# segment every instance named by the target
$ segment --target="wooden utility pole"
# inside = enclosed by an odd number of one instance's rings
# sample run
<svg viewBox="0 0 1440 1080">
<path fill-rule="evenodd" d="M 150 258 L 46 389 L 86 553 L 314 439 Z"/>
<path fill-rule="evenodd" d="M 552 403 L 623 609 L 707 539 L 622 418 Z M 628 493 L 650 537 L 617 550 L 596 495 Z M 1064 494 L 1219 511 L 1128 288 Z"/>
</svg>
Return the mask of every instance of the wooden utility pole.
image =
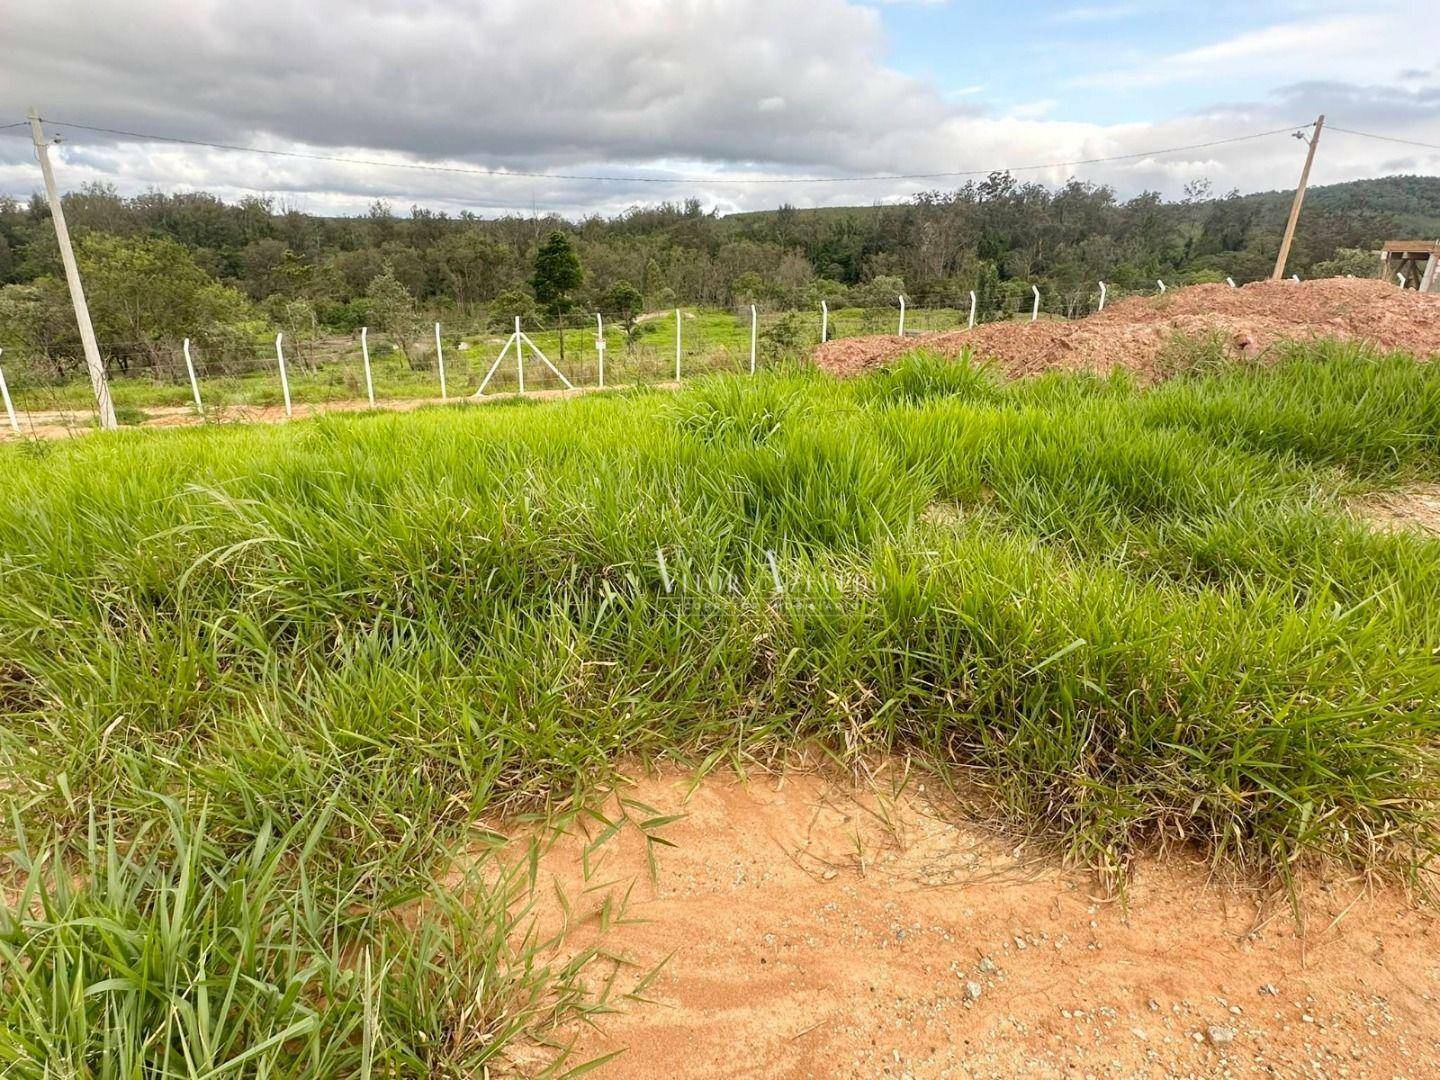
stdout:
<svg viewBox="0 0 1440 1080">
<path fill-rule="evenodd" d="M 1325 116 L 1321 113 L 1314 125 L 1313 133 L 1307 141 L 1302 134 L 1297 132 L 1296 137 L 1308 142 L 1308 151 L 1272 276 L 1272 280 L 1280 280 L 1283 276 L 1298 220 L 1304 199 L 1314 158 L 1325 120 Z"/>
<path fill-rule="evenodd" d="M 28 117 L 36 153 L 40 164 L 66 278 L 76 317 L 90 379 L 97 403 L 100 427 L 104 429 L 114 429 L 118 426 L 99 349 L 90 317 L 61 202 L 48 156 L 48 147 L 37 111 L 31 107 Z"/>
</svg>

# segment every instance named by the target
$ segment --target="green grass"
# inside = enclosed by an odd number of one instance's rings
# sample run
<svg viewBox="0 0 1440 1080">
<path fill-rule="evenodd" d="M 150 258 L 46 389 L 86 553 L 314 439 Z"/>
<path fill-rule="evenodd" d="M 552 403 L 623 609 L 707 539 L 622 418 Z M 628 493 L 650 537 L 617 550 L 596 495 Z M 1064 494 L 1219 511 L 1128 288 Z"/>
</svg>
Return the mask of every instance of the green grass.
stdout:
<svg viewBox="0 0 1440 1080">
<path fill-rule="evenodd" d="M 60 444 L 0 447 L 9 500 L 0 516 L 0 757 L 21 898 L 0 935 L 0 1060 L 17 1075 L 201 1073 L 220 1062 L 267 1075 L 461 1075 L 593 1007 L 609 980 L 602 956 L 569 960 L 526 932 L 523 878 L 481 872 L 460 900 L 442 881 L 483 813 L 562 804 L 599 783 L 622 756 L 747 763 L 817 742 L 841 756 L 890 750 L 918 754 L 999 819 L 1113 875 L 1138 851 L 1181 841 L 1212 858 L 1283 877 L 1321 860 L 1404 877 L 1434 851 L 1440 686 L 1440 543 L 1417 536 L 1372 534 L 1342 513 L 1342 495 L 1440 475 L 1440 367 L 1320 345 L 1266 367 L 1202 367 L 1158 387 L 1068 375 L 1005 385 L 983 368 L 916 355 L 851 384 L 799 369 L 707 379 L 675 394 L 628 392 L 559 402 L 339 416 L 285 425 L 98 434 Z M 465 1010 L 480 986 L 491 996 L 484 1018 Z"/>
</svg>

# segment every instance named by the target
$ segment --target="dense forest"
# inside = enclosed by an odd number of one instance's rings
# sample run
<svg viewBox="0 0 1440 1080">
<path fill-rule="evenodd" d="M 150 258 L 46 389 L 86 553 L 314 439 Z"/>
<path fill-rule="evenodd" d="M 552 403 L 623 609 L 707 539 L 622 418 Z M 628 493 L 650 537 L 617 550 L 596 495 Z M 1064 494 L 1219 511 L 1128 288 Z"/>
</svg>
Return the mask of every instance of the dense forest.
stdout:
<svg viewBox="0 0 1440 1080">
<path fill-rule="evenodd" d="M 1076 315 L 1098 279 L 1124 289 L 1234 277 L 1239 282 L 1264 277 L 1271 268 L 1289 202 L 1288 192 L 1217 196 L 1202 182 L 1174 202 L 1150 192 L 1121 201 L 1110 188 L 1074 181 L 1056 189 L 998 174 L 953 190 L 924 192 L 902 205 L 772 211 L 722 217 L 704 211 L 698 201 L 633 209 L 617 217 L 568 221 L 554 216 L 454 217 L 415 206 L 403 214 L 379 201 L 362 217 L 320 218 L 256 196 L 231 205 L 207 193 L 148 193 L 127 199 L 104 187 L 90 187 L 64 197 L 106 362 L 125 368 L 172 351 L 182 335 L 198 339 L 214 350 L 247 348 L 278 327 L 302 336 L 376 326 L 402 342 L 425 314 L 500 325 L 517 315 L 543 323 L 592 311 L 691 305 L 788 309 L 820 303 L 886 306 L 901 291 L 918 306 L 962 306 L 973 288 L 997 311 L 1041 288 L 1048 308 Z M 1404 176 L 1314 188 L 1307 203 L 1289 267 L 1304 276 L 1376 272 L 1372 250 L 1388 236 L 1440 234 L 1440 178 Z M 47 205 L 38 197 L 0 200 L 0 346 L 40 360 L 61 377 L 74 365 L 78 347 Z M 537 279 L 537 256 L 558 231 L 578 257 L 580 271 L 557 292 Z"/>
</svg>

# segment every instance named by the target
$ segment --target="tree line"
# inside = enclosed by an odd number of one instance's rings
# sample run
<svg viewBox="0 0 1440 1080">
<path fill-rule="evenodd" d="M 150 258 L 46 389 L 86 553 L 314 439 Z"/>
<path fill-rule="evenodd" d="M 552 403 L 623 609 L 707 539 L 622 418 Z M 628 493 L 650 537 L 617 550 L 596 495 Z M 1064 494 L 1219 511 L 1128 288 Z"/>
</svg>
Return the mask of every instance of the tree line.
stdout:
<svg viewBox="0 0 1440 1080">
<path fill-rule="evenodd" d="M 388 333 L 407 354 L 430 316 L 501 329 L 518 317 L 545 326 L 598 309 L 632 325 L 639 312 L 678 304 L 775 310 L 841 304 L 885 306 L 901 291 L 913 305 L 963 307 L 974 289 L 988 308 L 1029 297 L 1032 284 L 1063 305 L 1103 279 L 1122 289 L 1233 278 L 1241 282 L 1267 276 L 1279 241 L 1285 204 L 1279 196 L 1215 195 L 1201 182 L 1171 202 L 1152 192 L 1121 201 L 1112 189 L 1075 180 L 1055 189 L 1000 173 L 949 191 L 922 192 L 904 204 L 718 215 L 692 201 L 634 208 L 616 217 L 453 216 L 416 206 L 404 215 L 378 200 L 364 216 L 323 218 L 256 196 L 231 204 L 205 192 L 121 196 L 110 186 L 90 185 L 64 198 L 101 346 L 111 367 L 162 366 L 185 335 L 215 355 L 240 354 L 282 329 L 305 363 L 306 344 L 368 325 Z M 79 348 L 47 205 L 39 196 L 0 199 L 0 344 L 41 358 L 59 378 L 76 368 Z M 1345 185 L 1343 200 L 1314 189 L 1295 246 L 1290 267 L 1303 275 L 1374 272 L 1370 251 L 1396 230 L 1396 215 L 1366 207 L 1440 195 L 1440 180 L 1403 177 Z"/>
</svg>

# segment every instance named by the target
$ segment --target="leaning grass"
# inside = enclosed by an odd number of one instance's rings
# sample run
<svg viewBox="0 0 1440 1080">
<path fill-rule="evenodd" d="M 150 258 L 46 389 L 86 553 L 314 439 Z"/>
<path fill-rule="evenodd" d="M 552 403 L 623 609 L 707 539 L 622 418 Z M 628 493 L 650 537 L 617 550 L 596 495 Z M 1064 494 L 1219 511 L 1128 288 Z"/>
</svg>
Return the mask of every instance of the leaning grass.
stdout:
<svg viewBox="0 0 1440 1080">
<path fill-rule="evenodd" d="M 285 426 L 128 433 L 8 450 L 0 460 L 15 500 L 0 519 L 0 756 L 20 863 L 0 975 L 17 1070 L 101 1071 L 98 1061 L 197 1076 L 221 1065 L 273 1075 L 466 1074 L 588 1008 L 584 975 L 523 936 L 512 895 L 492 877 L 460 906 L 436 886 L 479 816 L 510 805 L 556 805 L 594 784 L 622 755 L 757 758 L 816 741 L 841 754 L 910 751 L 984 789 L 996 814 L 1115 875 L 1143 847 L 1174 840 L 1265 873 L 1325 859 L 1392 876 L 1412 873 L 1434 852 L 1440 688 L 1440 544 L 1413 535 L 1374 535 L 1344 515 L 1336 492 L 1440 474 L 1440 373 L 1409 360 L 1320 345 L 1266 367 L 1200 368 L 1156 388 L 1073 376 L 1006 385 L 982 368 L 917 355 L 853 385 L 798 371 L 705 381 L 675 395 L 626 394 L 548 404 L 333 417 Z M 512 988 L 479 1013 L 457 1006 L 479 984 Z M 133 942 L 159 939 L 141 981 Z"/>
</svg>

